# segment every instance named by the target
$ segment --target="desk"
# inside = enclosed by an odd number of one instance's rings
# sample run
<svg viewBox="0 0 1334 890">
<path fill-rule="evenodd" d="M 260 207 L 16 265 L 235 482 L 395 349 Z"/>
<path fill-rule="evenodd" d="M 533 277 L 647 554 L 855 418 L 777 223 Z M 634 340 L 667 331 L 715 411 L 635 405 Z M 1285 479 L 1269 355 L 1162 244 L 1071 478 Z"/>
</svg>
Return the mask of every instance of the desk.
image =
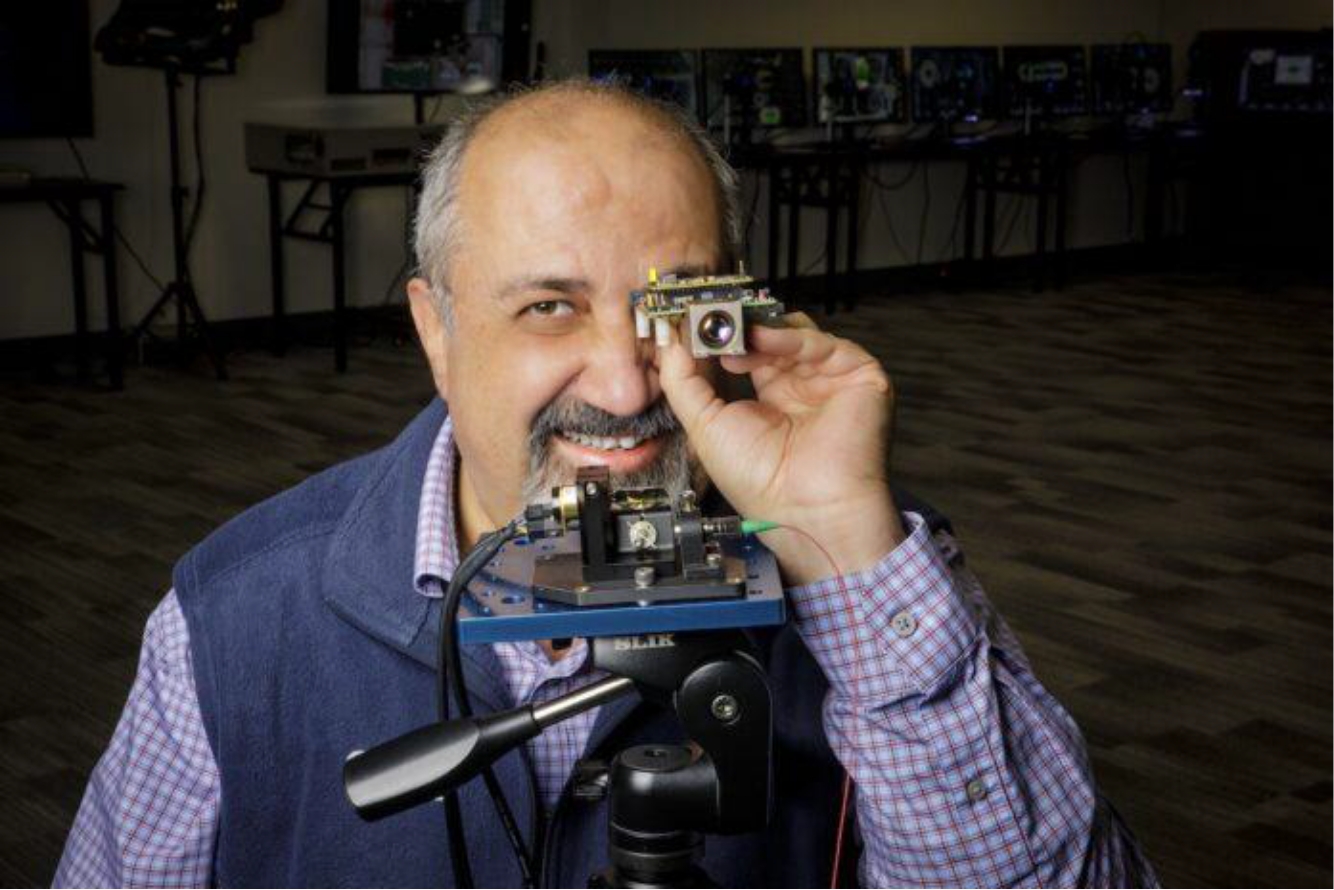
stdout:
<svg viewBox="0 0 1334 890">
<path fill-rule="evenodd" d="M 370 188 L 415 186 L 418 175 L 414 172 L 391 172 L 334 176 L 291 173 L 253 169 L 267 178 L 272 306 L 272 346 L 275 354 L 282 355 L 287 345 L 284 278 L 284 237 L 330 245 L 333 283 L 335 370 L 341 373 L 347 370 L 346 282 L 345 275 L 345 209 L 356 190 Z M 305 189 L 290 215 L 284 221 L 282 187 L 285 182 L 305 182 Z M 304 216 L 311 213 L 324 213 L 322 220 L 312 227 L 303 225 Z M 319 192 L 323 186 L 328 199 L 321 202 Z"/>
<path fill-rule="evenodd" d="M 103 344 L 108 375 L 112 389 L 123 389 L 123 351 L 121 338 L 115 244 L 114 197 L 124 186 L 118 183 L 78 178 L 35 178 L 24 185 L 0 188 L 0 203 L 46 203 L 66 225 L 69 237 L 76 329 L 76 358 L 79 381 L 91 381 L 88 351 L 87 295 L 84 253 L 93 253 L 102 255 L 107 326 Z M 99 225 L 95 229 L 84 219 L 82 204 L 91 200 L 99 204 Z"/>
<path fill-rule="evenodd" d="M 837 264 L 840 215 L 848 214 L 845 272 L 849 277 L 857 271 L 860 200 L 867 167 L 876 163 L 901 162 L 960 161 L 966 164 L 965 242 L 970 259 L 976 223 L 975 200 L 981 179 L 980 170 L 990 142 L 984 139 L 902 139 L 880 142 L 826 142 L 777 147 L 753 147 L 734 150 L 730 160 L 739 169 L 751 169 L 763 174 L 768 182 L 768 280 L 778 284 L 782 208 L 787 207 L 787 247 L 785 287 L 791 288 L 797 276 L 801 209 L 812 206 L 826 210 L 824 307 L 831 314 L 837 307 Z M 851 310 L 856 303 L 849 293 L 844 299 L 844 307 Z"/>
<path fill-rule="evenodd" d="M 1199 133 L 1169 125 L 1145 132 L 1115 128 L 1065 133 L 991 134 L 953 138 L 905 138 L 883 141 L 740 147 L 733 150 L 731 160 L 735 167 L 757 171 L 768 180 L 768 280 L 778 286 L 782 235 L 781 213 L 787 207 L 786 287 L 791 289 L 797 274 L 801 209 L 807 207 L 823 208 L 826 217 L 824 307 L 831 314 L 837 307 L 837 249 L 841 215 L 847 214 L 846 276 L 857 273 L 859 206 L 867 167 L 879 163 L 961 162 L 965 167 L 963 261 L 985 284 L 991 281 L 994 264 L 997 195 L 1009 193 L 1037 199 L 1034 289 L 1043 290 L 1055 261 L 1054 280 L 1058 288 L 1064 284 L 1069 173 L 1081 159 L 1098 154 L 1148 153 L 1149 178 L 1144 209 L 1146 247 L 1155 252 L 1161 242 L 1163 206 L 1169 183 L 1189 166 L 1177 156 L 1198 153 Z M 978 242 L 978 200 L 982 202 L 980 252 Z M 845 308 L 854 308 L 851 296 L 844 298 Z"/>
</svg>

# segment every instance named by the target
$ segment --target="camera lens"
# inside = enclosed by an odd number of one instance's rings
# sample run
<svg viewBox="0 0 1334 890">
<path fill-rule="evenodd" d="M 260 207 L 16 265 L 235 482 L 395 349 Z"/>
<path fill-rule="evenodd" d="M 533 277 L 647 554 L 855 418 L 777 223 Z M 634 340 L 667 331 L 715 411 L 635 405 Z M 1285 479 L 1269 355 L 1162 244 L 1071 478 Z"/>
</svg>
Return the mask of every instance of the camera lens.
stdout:
<svg viewBox="0 0 1334 890">
<path fill-rule="evenodd" d="M 716 310 L 707 313 L 700 319 L 697 329 L 700 341 L 712 349 L 722 349 L 732 342 L 737 332 L 737 326 L 734 317 L 728 312 Z"/>
</svg>

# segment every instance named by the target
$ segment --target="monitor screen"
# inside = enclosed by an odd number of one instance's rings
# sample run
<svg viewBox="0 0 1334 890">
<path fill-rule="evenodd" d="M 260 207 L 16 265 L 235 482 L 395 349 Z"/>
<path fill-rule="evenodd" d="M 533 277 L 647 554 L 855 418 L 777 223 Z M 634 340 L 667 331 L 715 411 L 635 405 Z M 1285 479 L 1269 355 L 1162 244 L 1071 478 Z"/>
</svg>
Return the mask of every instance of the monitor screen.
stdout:
<svg viewBox="0 0 1334 890">
<path fill-rule="evenodd" d="M 697 114 L 699 105 L 697 93 L 698 53 L 688 50 L 590 50 L 588 64 L 590 78 L 596 81 L 618 81 L 647 96 L 679 105 L 693 114 Z"/>
<path fill-rule="evenodd" d="M 703 80 L 701 115 L 707 127 L 721 129 L 728 118 L 732 127 L 799 127 L 807 125 L 806 91 L 801 48 L 757 48 L 753 49 L 707 49 L 703 51 Z"/>
<path fill-rule="evenodd" d="M 912 52 L 912 96 L 914 121 L 925 123 L 965 121 L 970 122 L 997 117 L 999 108 L 998 85 L 999 53 L 996 47 L 913 47 Z"/>
<path fill-rule="evenodd" d="M 88 0 L 44 0 L 40 2 L 0 2 L 0 137 L 32 138 L 47 137 L 84 137 L 92 135 L 91 53 Z"/>
<path fill-rule="evenodd" d="M 1172 65 L 1172 47 L 1168 44 L 1131 43 L 1096 45 L 1092 47 L 1091 81 L 1093 114 L 1098 115 L 1169 113 L 1173 106 Z"/>
<path fill-rule="evenodd" d="M 506 8 L 514 0 L 330 0 L 328 21 L 327 88 L 331 93 L 392 93 L 479 92 L 500 86 L 509 79 L 506 55 Z"/>
<path fill-rule="evenodd" d="M 1331 51 L 1328 40 L 1276 40 L 1272 42 L 1259 42 L 1245 50 L 1240 79 L 1239 108 L 1249 112 L 1328 113 L 1331 109 Z"/>
<path fill-rule="evenodd" d="M 1006 46 L 1004 52 L 1006 111 L 1012 117 L 1038 116 L 1043 117 L 1064 117 L 1086 115 L 1088 111 L 1086 60 L 1084 46 Z"/>
<path fill-rule="evenodd" d="M 904 122 L 907 116 L 903 71 L 903 51 L 898 48 L 865 48 L 861 49 L 815 49 L 814 57 L 815 105 L 818 123 L 851 123 Z"/>
</svg>

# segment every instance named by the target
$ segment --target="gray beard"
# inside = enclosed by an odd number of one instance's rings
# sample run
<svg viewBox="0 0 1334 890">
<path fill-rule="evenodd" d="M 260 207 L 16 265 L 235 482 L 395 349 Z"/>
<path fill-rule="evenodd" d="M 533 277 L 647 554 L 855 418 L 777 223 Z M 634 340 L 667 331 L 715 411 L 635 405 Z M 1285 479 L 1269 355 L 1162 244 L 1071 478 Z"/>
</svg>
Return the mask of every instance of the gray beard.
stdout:
<svg viewBox="0 0 1334 890">
<path fill-rule="evenodd" d="M 555 453 L 552 439 L 563 430 L 577 432 L 591 436 L 633 435 L 637 438 L 660 438 L 663 447 L 656 459 L 647 468 L 628 474 L 612 474 L 612 485 L 616 488 L 664 488 L 674 500 L 681 491 L 690 489 L 702 494 L 708 480 L 690 454 L 684 432 L 665 401 L 660 401 L 641 414 L 631 417 L 619 417 L 581 402 L 559 400 L 547 406 L 536 418 L 528 440 L 529 468 L 522 494 L 524 505 L 550 499 L 553 489 L 575 482 L 577 469 Z"/>
</svg>

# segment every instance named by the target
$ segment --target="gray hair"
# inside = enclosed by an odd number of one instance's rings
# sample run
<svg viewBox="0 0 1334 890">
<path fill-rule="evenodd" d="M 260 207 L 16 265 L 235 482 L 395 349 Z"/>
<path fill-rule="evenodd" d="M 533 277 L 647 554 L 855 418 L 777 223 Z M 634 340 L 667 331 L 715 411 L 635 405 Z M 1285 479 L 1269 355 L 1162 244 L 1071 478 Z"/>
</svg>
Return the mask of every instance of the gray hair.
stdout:
<svg viewBox="0 0 1334 890">
<path fill-rule="evenodd" d="M 551 94 L 581 95 L 619 102 L 638 111 L 692 145 L 709 170 L 715 188 L 722 241 L 720 249 L 722 263 L 730 268 L 741 255 L 744 235 L 737 174 L 706 133 L 688 112 L 676 105 L 640 95 L 621 82 L 597 82 L 582 78 L 573 78 L 530 87 L 519 87 L 465 108 L 429 156 L 422 172 L 421 190 L 414 219 L 414 245 L 417 261 L 417 274 L 426 279 L 446 324 L 452 326 L 452 311 L 448 281 L 449 262 L 462 237 L 458 208 L 462 168 L 466 151 L 484 123 L 499 110 L 520 99 Z"/>
</svg>

